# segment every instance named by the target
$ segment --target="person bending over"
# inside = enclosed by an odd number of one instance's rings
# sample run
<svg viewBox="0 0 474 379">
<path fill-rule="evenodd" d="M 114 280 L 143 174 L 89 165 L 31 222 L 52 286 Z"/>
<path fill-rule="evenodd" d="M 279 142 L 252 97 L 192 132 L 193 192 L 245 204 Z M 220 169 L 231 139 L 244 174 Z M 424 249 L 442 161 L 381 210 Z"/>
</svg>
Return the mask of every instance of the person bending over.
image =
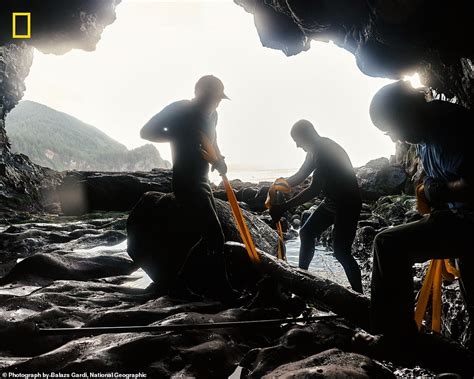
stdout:
<svg viewBox="0 0 474 379">
<path fill-rule="evenodd" d="M 307 270 L 312 260 L 316 242 L 327 228 L 334 224 L 334 255 L 343 267 L 353 290 L 362 293 L 361 273 L 358 265 L 352 254 L 351 248 L 355 235 L 362 204 L 358 184 L 353 167 L 347 154 L 340 145 L 328 138 L 322 137 L 317 133 L 313 125 L 308 120 L 300 120 L 294 124 L 291 130 L 291 135 L 298 148 L 302 148 L 307 154 L 304 163 L 297 173 L 286 179 L 291 187 L 299 185 L 312 174 L 312 181 L 310 186 L 283 204 L 271 206 L 271 214 L 274 219 L 279 219 L 285 211 L 305 203 L 322 193 L 325 198 L 311 215 L 301 228 L 299 233 L 301 242 L 299 256 L 299 267 Z"/>
</svg>

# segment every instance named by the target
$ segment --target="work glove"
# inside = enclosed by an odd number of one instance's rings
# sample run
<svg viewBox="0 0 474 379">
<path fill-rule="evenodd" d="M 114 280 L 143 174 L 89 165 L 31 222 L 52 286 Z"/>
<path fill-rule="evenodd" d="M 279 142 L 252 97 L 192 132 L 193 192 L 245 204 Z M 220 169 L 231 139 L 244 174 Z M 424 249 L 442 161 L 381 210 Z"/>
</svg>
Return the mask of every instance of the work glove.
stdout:
<svg viewBox="0 0 474 379">
<path fill-rule="evenodd" d="M 275 223 L 279 221 L 283 215 L 286 210 L 286 208 L 284 204 L 273 204 L 270 209 L 269 212 L 272 219 Z"/>
<path fill-rule="evenodd" d="M 432 205 L 439 205 L 447 202 L 447 199 L 449 192 L 446 182 L 432 177 L 426 177 L 423 183 L 425 199 Z"/>
<path fill-rule="evenodd" d="M 211 171 L 217 170 L 221 176 L 226 175 L 227 173 L 227 166 L 225 162 L 224 158 L 221 158 L 211 166 Z"/>
</svg>

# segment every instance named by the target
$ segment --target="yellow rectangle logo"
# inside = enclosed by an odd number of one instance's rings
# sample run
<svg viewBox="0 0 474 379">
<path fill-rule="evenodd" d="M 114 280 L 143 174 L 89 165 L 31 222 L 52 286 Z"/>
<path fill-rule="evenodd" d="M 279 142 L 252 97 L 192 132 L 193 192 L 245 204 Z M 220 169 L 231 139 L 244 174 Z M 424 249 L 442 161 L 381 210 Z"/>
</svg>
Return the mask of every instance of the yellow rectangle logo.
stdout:
<svg viewBox="0 0 474 379">
<path fill-rule="evenodd" d="M 17 39 L 27 39 L 31 38 L 31 13 L 29 12 L 16 12 L 12 13 L 12 38 Z M 16 21 L 17 17 L 27 17 L 27 33 L 25 34 L 17 34 L 16 27 Z"/>
</svg>

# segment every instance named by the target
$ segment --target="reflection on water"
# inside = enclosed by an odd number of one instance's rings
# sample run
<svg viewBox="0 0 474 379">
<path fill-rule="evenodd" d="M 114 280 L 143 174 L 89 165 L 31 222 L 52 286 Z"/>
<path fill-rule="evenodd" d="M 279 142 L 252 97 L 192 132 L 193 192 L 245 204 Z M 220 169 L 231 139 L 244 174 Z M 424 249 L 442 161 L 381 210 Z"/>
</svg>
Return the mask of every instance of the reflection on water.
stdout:
<svg viewBox="0 0 474 379">
<path fill-rule="evenodd" d="M 153 282 L 149 276 L 140 268 L 132 274 L 137 279 L 127 282 L 124 286 L 128 287 L 145 289 L 146 288 Z"/>
<path fill-rule="evenodd" d="M 317 245 L 315 251 L 314 256 L 309 268 L 309 271 L 319 276 L 333 281 L 344 286 L 349 286 L 345 273 L 339 262 L 335 259 L 331 250 L 327 250 L 323 245 Z M 286 241 L 286 248 L 287 260 L 291 265 L 298 266 L 298 262 L 300 242 L 299 238 Z"/>
</svg>

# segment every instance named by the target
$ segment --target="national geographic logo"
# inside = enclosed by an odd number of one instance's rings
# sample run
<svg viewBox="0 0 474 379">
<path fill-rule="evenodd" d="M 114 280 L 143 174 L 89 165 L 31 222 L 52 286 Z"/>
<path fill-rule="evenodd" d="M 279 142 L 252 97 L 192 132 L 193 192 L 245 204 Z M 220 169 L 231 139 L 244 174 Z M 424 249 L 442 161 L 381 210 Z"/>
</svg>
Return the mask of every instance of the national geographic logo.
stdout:
<svg viewBox="0 0 474 379">
<path fill-rule="evenodd" d="M 12 39 L 31 39 L 31 12 L 12 12 Z"/>
</svg>

